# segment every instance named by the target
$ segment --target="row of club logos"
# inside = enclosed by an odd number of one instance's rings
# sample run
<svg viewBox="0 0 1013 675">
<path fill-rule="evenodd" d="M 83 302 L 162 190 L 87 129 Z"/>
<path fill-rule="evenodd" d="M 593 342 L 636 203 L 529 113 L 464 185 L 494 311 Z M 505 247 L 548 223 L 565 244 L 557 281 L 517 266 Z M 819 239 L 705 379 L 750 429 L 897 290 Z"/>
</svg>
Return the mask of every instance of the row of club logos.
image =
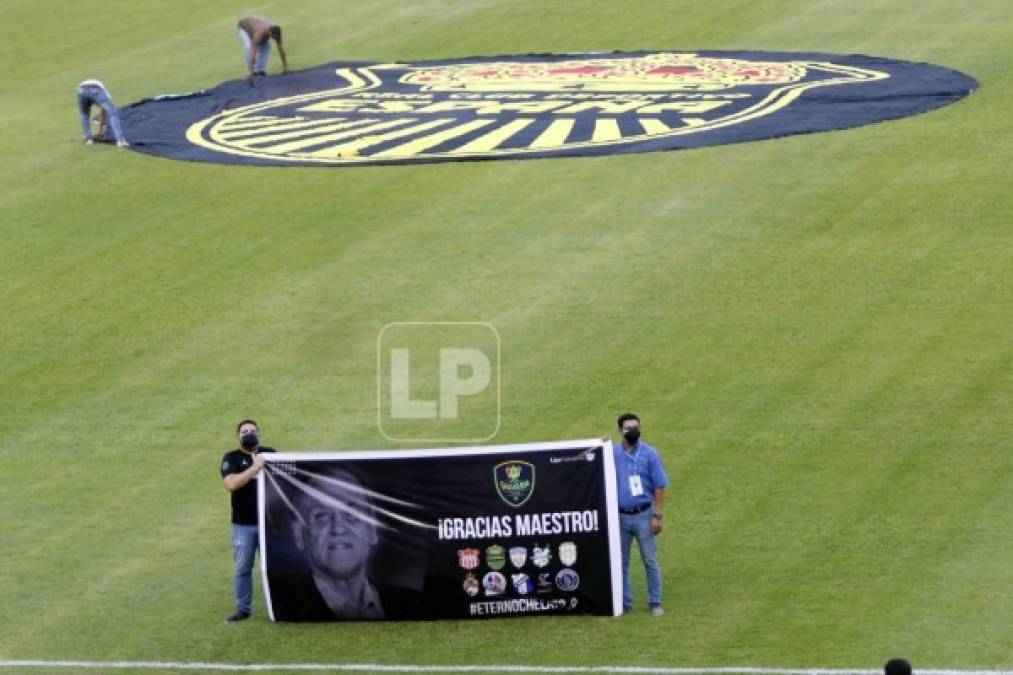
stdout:
<svg viewBox="0 0 1013 675">
<path fill-rule="evenodd" d="M 521 569 L 530 561 L 535 567 L 544 568 L 548 566 L 553 559 L 551 543 L 540 547 L 537 543 L 532 548 L 530 558 L 526 547 L 520 546 L 511 547 L 508 552 L 503 546 L 493 544 L 484 549 L 485 564 L 490 570 L 497 571 L 503 569 L 508 558 L 512 566 L 516 569 Z M 465 548 L 457 551 L 459 565 L 462 569 L 471 570 L 478 568 L 481 564 L 482 550 L 475 548 Z M 572 542 L 563 542 L 558 545 L 557 552 L 561 563 L 568 567 L 573 566 L 577 560 L 577 545 Z"/>
<path fill-rule="evenodd" d="M 506 565 L 507 559 L 516 570 L 521 570 L 529 561 L 537 568 L 546 568 L 553 559 L 551 544 L 532 546 L 530 558 L 527 548 L 522 546 L 511 547 L 508 551 L 502 546 L 494 544 L 484 550 L 485 565 L 491 570 L 479 580 L 473 571 L 481 565 L 483 551 L 474 547 L 457 550 L 459 566 L 468 571 L 461 587 L 468 596 L 475 597 L 483 591 L 487 597 L 505 595 L 511 587 L 513 594 L 520 596 L 532 594 L 550 594 L 556 589 L 565 592 L 574 592 L 581 582 L 578 573 L 569 567 L 577 562 L 577 545 L 571 541 L 558 544 L 557 552 L 560 561 L 565 567 L 554 574 L 548 571 L 529 574 L 522 571 L 511 573 L 509 583 L 506 575 L 500 572 Z"/>
<path fill-rule="evenodd" d="M 485 596 L 489 597 L 505 595 L 511 587 L 512 593 L 519 596 L 534 594 L 551 594 L 557 589 L 563 592 L 574 592 L 580 584 L 580 577 L 574 569 L 563 568 L 553 576 L 552 572 L 538 572 L 533 577 L 524 572 L 511 573 L 509 585 L 505 574 L 497 571 L 487 572 L 480 581 L 473 572 L 468 572 L 461 586 L 468 596 L 475 597 L 484 589 Z"/>
</svg>

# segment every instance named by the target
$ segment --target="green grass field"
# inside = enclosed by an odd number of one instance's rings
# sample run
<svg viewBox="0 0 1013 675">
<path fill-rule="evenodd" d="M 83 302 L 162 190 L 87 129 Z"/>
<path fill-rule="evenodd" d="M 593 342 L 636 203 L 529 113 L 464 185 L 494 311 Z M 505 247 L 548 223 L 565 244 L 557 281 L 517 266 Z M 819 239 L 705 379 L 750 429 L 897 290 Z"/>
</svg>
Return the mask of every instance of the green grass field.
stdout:
<svg viewBox="0 0 1013 675">
<path fill-rule="evenodd" d="M 1013 668 L 1013 229 L 1010 191 L 1013 13 L 1008 0 L 723 1 L 714 3 L 484 0 L 240 3 L 15 1 L 5 3 L 0 178 L 0 411 L 0 659 L 50 659 L 419 664 L 873 667 L 902 654 L 917 666 Z M 376 429 L 376 337 L 388 321 L 489 321 L 503 337 L 501 444 L 610 434 L 616 414 L 631 407 L 643 415 L 645 439 L 662 449 L 673 482 L 661 547 L 668 613 L 659 620 L 643 609 L 643 573 L 635 574 L 640 611 L 625 617 L 390 624 L 270 625 L 257 586 L 255 617 L 241 626 L 222 623 L 232 604 L 227 498 L 216 469 L 240 417 L 258 418 L 268 443 L 284 450 L 397 448 Z M 925 115 L 852 130 L 688 151 L 563 160 L 509 161 L 347 169 L 271 169 L 190 164 L 81 144 L 73 94 L 81 78 L 100 76 L 121 105 L 160 93 L 192 91 L 243 75 L 234 21 L 251 10 L 278 19 L 295 69 L 339 59 L 390 61 L 486 54 L 637 49 L 752 49 L 867 54 L 946 65 L 978 78 L 981 90 L 961 102 Z"/>
</svg>

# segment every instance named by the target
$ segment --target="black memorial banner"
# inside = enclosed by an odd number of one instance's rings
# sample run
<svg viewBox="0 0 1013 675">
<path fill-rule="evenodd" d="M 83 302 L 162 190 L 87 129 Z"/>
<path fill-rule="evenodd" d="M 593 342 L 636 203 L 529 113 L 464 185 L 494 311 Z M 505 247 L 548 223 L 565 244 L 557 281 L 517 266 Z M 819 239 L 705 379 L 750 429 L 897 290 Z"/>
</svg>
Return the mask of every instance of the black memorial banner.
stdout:
<svg viewBox="0 0 1013 675">
<path fill-rule="evenodd" d="M 287 621 L 463 619 L 542 614 L 621 614 L 621 577 L 612 444 L 595 439 L 565 442 L 448 449 L 326 453 L 286 453 L 268 456 L 259 487 L 260 534 L 265 595 L 272 620 Z"/>
</svg>

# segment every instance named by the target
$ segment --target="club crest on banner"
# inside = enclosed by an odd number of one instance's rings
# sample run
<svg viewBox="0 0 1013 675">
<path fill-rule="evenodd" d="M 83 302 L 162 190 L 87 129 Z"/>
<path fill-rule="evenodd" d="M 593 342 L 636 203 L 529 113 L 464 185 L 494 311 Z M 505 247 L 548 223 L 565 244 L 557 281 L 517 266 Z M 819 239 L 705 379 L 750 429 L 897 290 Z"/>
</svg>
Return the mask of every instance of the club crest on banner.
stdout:
<svg viewBox="0 0 1013 675">
<path fill-rule="evenodd" d="M 471 570 L 477 568 L 480 563 L 479 559 L 480 553 L 479 549 L 471 548 L 466 549 L 461 549 L 457 551 L 460 567 L 467 570 Z"/>
<path fill-rule="evenodd" d="M 577 545 L 573 542 L 562 542 L 558 548 L 559 558 L 563 565 L 569 567 L 574 565 L 577 560 Z"/>
<path fill-rule="evenodd" d="M 557 573 L 555 579 L 557 587 L 561 590 L 567 592 L 571 592 L 577 589 L 580 582 L 580 578 L 576 571 L 568 568 L 564 568 Z"/>
<path fill-rule="evenodd" d="M 474 597 L 480 592 L 480 585 L 478 579 L 470 571 L 466 576 L 463 582 L 462 587 L 465 593 L 469 596 Z"/>
<path fill-rule="evenodd" d="M 510 461 L 496 465 L 493 470 L 495 488 L 502 500 L 509 505 L 516 508 L 526 503 L 533 493 L 535 481 L 535 467 L 531 463 L 522 461 Z"/>
<path fill-rule="evenodd" d="M 499 545 L 491 545 L 485 549 L 486 557 L 486 563 L 491 570 L 499 570 L 503 568 L 506 562 L 505 549 Z"/>
<path fill-rule="evenodd" d="M 519 595 L 526 595 L 532 592 L 534 586 L 533 583 L 528 575 L 524 573 L 512 574 L 512 580 L 515 593 Z"/>
<path fill-rule="evenodd" d="M 541 568 L 548 566 L 552 559 L 551 550 L 551 545 L 547 544 L 543 547 L 541 547 L 536 544 L 532 550 L 532 561 L 534 565 Z"/>
<path fill-rule="evenodd" d="M 509 549 L 509 555 L 511 563 L 515 568 L 519 569 L 523 567 L 527 560 L 527 549 L 523 547 L 513 547 Z"/>
<path fill-rule="evenodd" d="M 483 578 L 482 584 L 485 590 L 485 595 L 490 596 L 502 595 L 506 590 L 507 584 L 505 576 L 498 572 L 488 572 Z"/>
</svg>

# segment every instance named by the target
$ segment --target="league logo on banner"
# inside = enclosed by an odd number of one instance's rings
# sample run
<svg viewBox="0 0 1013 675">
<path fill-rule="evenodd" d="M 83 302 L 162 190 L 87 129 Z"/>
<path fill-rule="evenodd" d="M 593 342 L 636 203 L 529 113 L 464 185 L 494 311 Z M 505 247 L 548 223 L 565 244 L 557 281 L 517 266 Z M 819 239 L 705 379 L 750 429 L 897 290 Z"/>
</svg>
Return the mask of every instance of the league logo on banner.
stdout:
<svg viewBox="0 0 1013 675">
<path fill-rule="evenodd" d="M 513 461 L 500 464 L 494 467 L 494 478 L 497 491 L 502 499 L 511 506 L 518 507 L 524 504 L 533 494 L 535 478 L 534 466 L 526 462 Z"/>
<path fill-rule="evenodd" d="M 133 150 L 180 159 L 237 164 L 324 166 L 596 155 L 699 147 L 854 127 L 917 114 L 957 101 L 977 88 L 973 78 L 940 66 L 861 55 L 743 51 L 644 51 L 623 53 L 553 54 L 479 57 L 405 63 L 332 63 L 280 77 L 233 81 L 192 95 L 158 97 L 129 106 L 120 113 Z"/>
<path fill-rule="evenodd" d="M 271 619 L 287 621 L 455 619 L 542 614 L 582 614 L 619 615 L 622 606 L 618 524 L 612 448 L 606 441 L 585 441 L 439 450 L 323 453 L 280 453 L 268 456 L 258 491 L 264 593 Z M 553 462 L 553 457 L 594 456 L 590 461 Z M 529 560 L 537 570 L 525 573 Z"/>
</svg>

